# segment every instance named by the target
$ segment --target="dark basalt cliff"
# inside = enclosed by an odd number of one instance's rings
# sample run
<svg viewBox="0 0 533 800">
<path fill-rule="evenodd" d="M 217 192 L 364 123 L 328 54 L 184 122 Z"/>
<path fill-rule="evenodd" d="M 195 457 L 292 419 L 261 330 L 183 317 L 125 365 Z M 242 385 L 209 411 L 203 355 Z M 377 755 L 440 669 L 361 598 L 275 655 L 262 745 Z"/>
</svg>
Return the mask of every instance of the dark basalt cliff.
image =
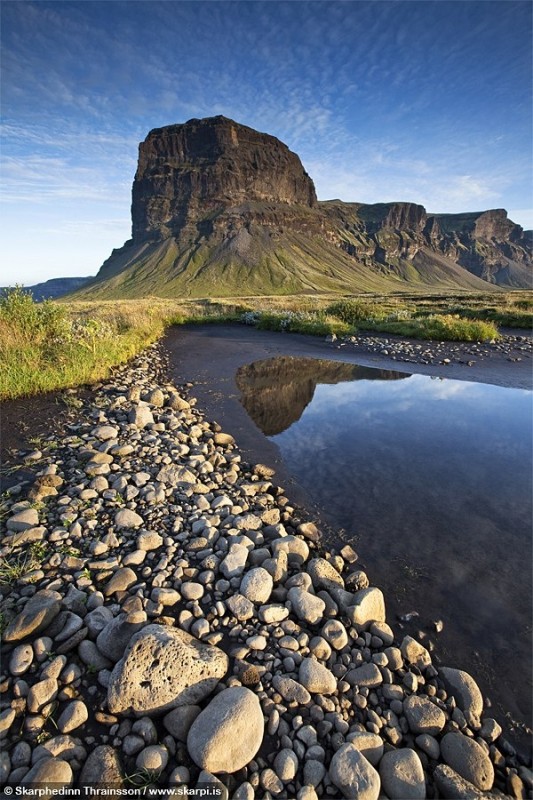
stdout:
<svg viewBox="0 0 533 800">
<path fill-rule="evenodd" d="M 188 229 L 191 234 L 200 221 L 209 223 L 214 213 L 248 202 L 294 204 L 312 208 L 317 202 L 314 184 L 303 168 L 298 156 L 276 138 L 235 123 L 220 115 L 212 119 L 192 120 L 184 124 L 152 130 L 139 148 L 139 160 L 132 191 L 132 232 L 134 241 L 178 236 Z"/>
<path fill-rule="evenodd" d="M 413 287 L 483 290 L 492 285 L 520 288 L 532 286 L 532 239 L 508 218 L 504 210 L 459 214 L 432 214 L 414 203 L 384 203 L 369 205 L 337 201 L 317 202 L 313 181 L 305 171 L 298 156 L 277 139 L 220 116 L 152 130 L 139 148 L 139 160 L 132 191 L 132 239 L 110 255 L 96 278 L 78 295 L 108 297 L 133 297 L 147 295 L 205 297 L 314 292 L 399 291 Z"/>
<path fill-rule="evenodd" d="M 408 280 L 407 267 L 411 265 L 422 267 L 423 263 L 438 262 L 441 257 L 489 283 L 517 288 L 532 287 L 532 236 L 509 219 L 505 210 L 501 209 L 461 214 L 429 214 L 423 206 L 409 203 L 396 203 L 367 205 L 349 204 L 334 201 L 325 204 L 328 215 L 336 226 L 340 239 L 340 246 L 353 256 L 370 266 L 377 265 Z"/>
</svg>

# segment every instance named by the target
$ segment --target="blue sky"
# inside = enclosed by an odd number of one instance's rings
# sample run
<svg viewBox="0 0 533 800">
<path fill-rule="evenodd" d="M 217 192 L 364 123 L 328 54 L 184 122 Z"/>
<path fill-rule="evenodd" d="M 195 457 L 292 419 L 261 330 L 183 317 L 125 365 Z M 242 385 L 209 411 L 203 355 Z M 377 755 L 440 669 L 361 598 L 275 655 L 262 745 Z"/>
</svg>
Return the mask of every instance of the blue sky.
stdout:
<svg viewBox="0 0 533 800">
<path fill-rule="evenodd" d="M 2 153 L 3 283 L 31 283 L 57 276 L 95 274 L 104 259 L 130 236 L 130 196 L 138 145 L 152 128 L 218 113 L 279 137 L 298 153 L 315 182 L 319 199 L 371 202 L 399 200 L 420 202 L 433 212 L 454 212 L 504 207 L 515 222 L 533 228 L 531 165 L 531 3 L 520 0 L 449 0 L 306 2 L 199 0 L 192 2 L 162 0 L 30 2 L 2 0 Z"/>
</svg>

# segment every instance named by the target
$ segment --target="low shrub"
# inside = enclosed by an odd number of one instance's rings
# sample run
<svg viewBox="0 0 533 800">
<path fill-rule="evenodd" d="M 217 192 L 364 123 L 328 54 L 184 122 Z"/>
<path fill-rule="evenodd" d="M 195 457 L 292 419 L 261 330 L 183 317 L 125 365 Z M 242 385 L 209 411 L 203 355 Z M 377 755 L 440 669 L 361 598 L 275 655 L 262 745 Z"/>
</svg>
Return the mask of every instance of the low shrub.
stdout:
<svg viewBox="0 0 533 800">
<path fill-rule="evenodd" d="M 403 321 L 386 321 L 373 323 L 369 326 L 371 330 L 390 333 L 415 338 L 442 341 L 489 341 L 499 339 L 500 335 L 495 324 L 487 321 L 463 319 L 457 315 L 430 315 L 426 317 L 413 318 Z"/>
<path fill-rule="evenodd" d="M 340 335 L 353 332 L 353 327 L 337 319 L 331 318 L 323 312 L 288 312 L 255 312 L 256 327 L 263 330 L 283 331 L 310 335 L 325 336 L 333 333 Z M 243 322 L 249 324 L 254 318 L 248 313 L 241 318 Z"/>
<path fill-rule="evenodd" d="M 331 315 L 350 325 L 355 325 L 368 320 L 379 320 L 385 318 L 388 312 L 386 308 L 382 305 L 374 302 L 358 299 L 346 299 L 330 305 L 325 309 L 326 313 Z"/>
</svg>

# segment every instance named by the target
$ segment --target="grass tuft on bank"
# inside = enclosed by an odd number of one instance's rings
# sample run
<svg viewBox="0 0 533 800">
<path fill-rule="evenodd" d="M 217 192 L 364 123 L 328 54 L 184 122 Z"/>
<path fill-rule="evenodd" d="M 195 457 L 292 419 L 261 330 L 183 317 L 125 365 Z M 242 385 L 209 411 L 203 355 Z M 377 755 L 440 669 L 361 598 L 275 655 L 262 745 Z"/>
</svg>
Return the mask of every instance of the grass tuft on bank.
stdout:
<svg viewBox="0 0 533 800">
<path fill-rule="evenodd" d="M 148 306 L 133 304 L 126 309 L 119 304 L 92 312 L 81 312 L 76 315 L 70 314 L 67 306 L 49 301 L 36 303 L 30 294 L 17 287 L 0 298 L 0 357 L 2 364 L 0 380 L 0 399 L 7 399 L 90 383 L 106 378 L 113 366 L 125 362 L 164 333 L 165 320 Z"/>
</svg>

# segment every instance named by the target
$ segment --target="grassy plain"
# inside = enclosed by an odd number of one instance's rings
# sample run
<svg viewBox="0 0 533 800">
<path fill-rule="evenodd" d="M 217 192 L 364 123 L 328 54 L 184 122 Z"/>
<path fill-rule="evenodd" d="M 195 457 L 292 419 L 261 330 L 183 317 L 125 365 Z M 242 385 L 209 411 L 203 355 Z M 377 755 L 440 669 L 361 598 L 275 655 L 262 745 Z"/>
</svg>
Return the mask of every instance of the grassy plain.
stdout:
<svg viewBox="0 0 533 800">
<path fill-rule="evenodd" d="M 498 325 L 530 328 L 533 323 L 533 294 L 525 291 L 478 294 L 464 293 L 425 295 L 366 295 L 341 297 L 337 295 L 311 295 L 194 300 L 174 300 L 149 297 L 135 300 L 34 302 L 31 295 L 17 288 L 0 299 L 0 357 L 2 364 L 0 383 L 0 400 L 90 383 L 107 377 L 113 366 L 124 362 L 162 336 L 167 327 L 174 324 L 236 321 L 255 325 L 260 328 L 318 335 L 355 333 L 359 331 L 379 331 L 423 339 L 481 341 L 499 338 Z"/>
</svg>

